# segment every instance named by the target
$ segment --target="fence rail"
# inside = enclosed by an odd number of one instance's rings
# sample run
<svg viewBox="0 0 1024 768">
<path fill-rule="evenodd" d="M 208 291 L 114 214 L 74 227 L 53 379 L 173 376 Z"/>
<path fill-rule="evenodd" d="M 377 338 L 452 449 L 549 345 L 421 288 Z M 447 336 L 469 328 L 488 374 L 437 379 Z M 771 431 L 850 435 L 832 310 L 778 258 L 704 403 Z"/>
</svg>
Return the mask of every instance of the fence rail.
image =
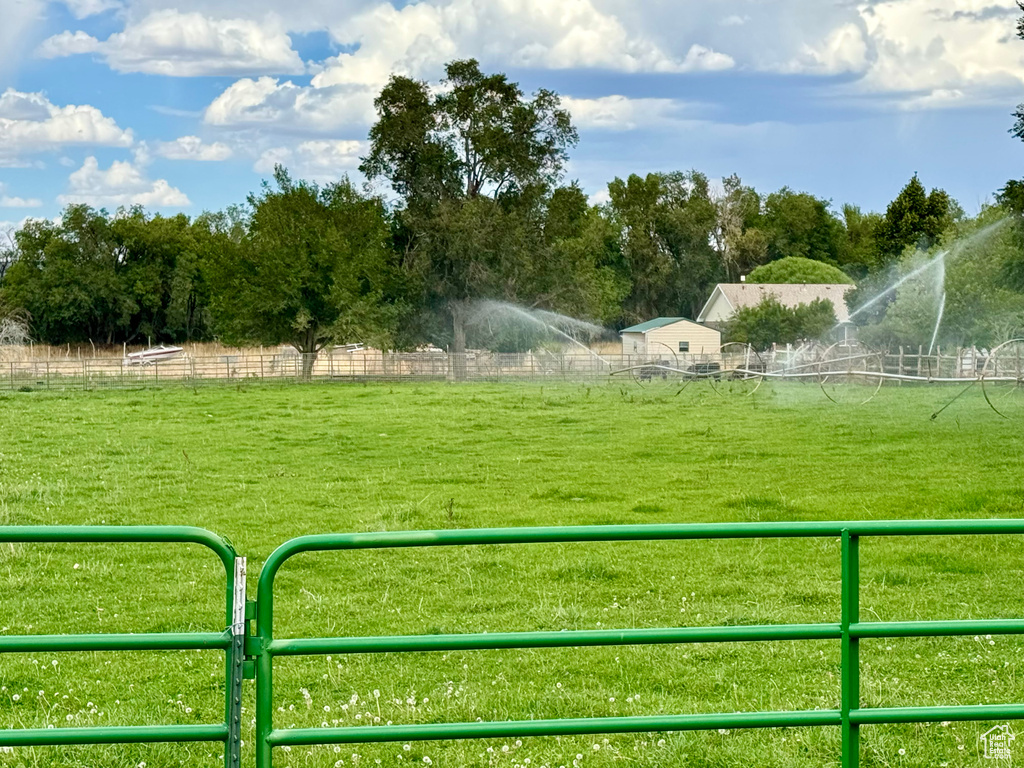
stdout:
<svg viewBox="0 0 1024 768">
<path fill-rule="evenodd" d="M 970 347 L 927 354 L 921 349 L 868 353 L 840 348 L 784 347 L 761 353 L 730 345 L 714 353 L 696 354 L 666 351 L 642 354 L 619 354 L 535 352 L 517 353 L 470 352 L 459 356 L 442 352 L 396 352 L 331 350 L 312 357 L 295 353 L 188 355 L 142 365 L 119 357 L 71 359 L 5 359 L 0 350 L 0 389 L 19 390 L 123 389 L 169 385 L 197 386 L 206 384 L 252 382 L 367 381 L 593 381 L 632 377 L 642 381 L 684 377 L 751 377 L 764 376 L 800 380 L 847 375 L 861 380 L 883 378 L 936 382 L 975 379 L 981 377 L 1024 381 L 1024 342 L 1005 350 L 997 357 Z"/>
<path fill-rule="evenodd" d="M 225 766 L 235 768 L 240 765 L 241 727 L 241 686 L 244 656 L 243 630 L 245 597 L 244 584 L 245 579 L 244 558 L 239 558 L 226 540 L 207 530 L 184 526 L 0 526 L 0 543 L 94 543 L 127 544 L 150 543 L 198 544 L 212 550 L 222 562 L 226 576 L 226 629 L 221 632 L 122 634 L 28 635 L 0 637 L 0 653 L 184 650 L 218 649 L 225 651 L 225 717 L 223 723 L 207 724 L 18 729 L 0 729 L 0 747 L 169 742 L 222 742 L 225 746 Z"/>
<path fill-rule="evenodd" d="M 530 528 L 311 535 L 288 541 L 273 552 L 263 566 L 257 588 L 256 633 L 248 643 L 256 662 L 257 708 L 257 768 L 273 768 L 273 748 L 289 745 L 345 744 L 417 740 L 504 738 L 605 733 L 790 727 L 839 726 L 842 734 L 841 761 L 843 768 L 859 766 L 859 727 L 866 724 L 879 724 L 1024 718 L 1024 704 L 920 707 L 861 708 L 859 643 L 862 638 L 922 637 L 1024 633 L 1024 620 L 861 622 L 859 616 L 859 541 L 865 537 L 1024 534 L 1024 520 L 974 520 L 970 521 L 900 521 L 708 524 Z M 286 560 L 305 552 L 418 547 L 761 538 L 841 538 L 841 614 L 838 622 L 816 624 L 661 628 L 651 629 L 274 639 L 273 632 L 274 580 Z M 840 709 L 830 710 L 658 715 L 654 716 L 289 729 L 273 728 L 273 663 L 274 657 L 336 653 L 379 653 L 719 642 L 835 640 L 840 642 L 841 674 Z"/>
<path fill-rule="evenodd" d="M 983 520 L 736 523 L 519 528 L 307 535 L 286 542 L 270 553 L 259 574 L 256 601 L 245 601 L 245 563 L 226 541 L 203 529 L 172 526 L 138 527 L 0 527 L 0 542 L 198 543 L 215 551 L 225 565 L 228 627 L 223 633 L 166 633 L 135 635 L 48 635 L 0 637 L 0 652 L 189 649 L 208 647 L 226 651 L 226 721 L 218 724 L 0 730 L 0 747 L 149 742 L 224 741 L 226 766 L 240 766 L 242 679 L 256 678 L 256 767 L 272 768 L 274 748 L 286 746 L 701 730 L 727 728 L 838 727 L 841 732 L 841 766 L 857 768 L 860 758 L 860 726 L 878 724 L 1024 719 L 1024 703 L 956 706 L 862 707 L 861 700 L 859 645 L 862 639 L 955 636 L 989 634 L 1024 634 L 1024 619 L 862 622 L 859 616 L 861 538 L 1024 534 L 1024 519 Z M 635 629 L 304 638 L 274 638 L 275 578 L 285 562 L 302 553 L 375 549 L 561 543 L 671 541 L 837 537 L 841 540 L 840 620 L 825 623 Z M 664 644 L 802 641 L 831 640 L 840 643 L 840 696 L 838 709 L 818 710 L 657 714 L 644 716 L 461 722 L 310 728 L 274 728 L 273 666 L 275 657 L 332 654 L 360 654 Z"/>
</svg>

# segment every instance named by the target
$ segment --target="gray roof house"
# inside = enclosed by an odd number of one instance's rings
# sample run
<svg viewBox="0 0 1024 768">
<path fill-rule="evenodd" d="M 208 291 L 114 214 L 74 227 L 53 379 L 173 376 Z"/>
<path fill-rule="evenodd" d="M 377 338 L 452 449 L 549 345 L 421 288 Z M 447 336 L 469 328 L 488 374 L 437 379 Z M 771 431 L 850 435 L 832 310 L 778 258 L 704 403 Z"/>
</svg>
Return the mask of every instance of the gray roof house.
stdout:
<svg viewBox="0 0 1024 768">
<path fill-rule="evenodd" d="M 849 284 L 778 284 L 724 283 L 716 286 L 697 318 L 697 322 L 714 326 L 723 324 L 730 319 L 735 311 L 742 307 L 756 306 L 769 296 L 773 296 L 783 305 L 791 308 L 803 304 L 807 304 L 817 299 L 828 299 L 832 302 L 838 323 L 849 323 L 849 312 L 844 298 L 846 293 L 856 287 Z"/>
</svg>

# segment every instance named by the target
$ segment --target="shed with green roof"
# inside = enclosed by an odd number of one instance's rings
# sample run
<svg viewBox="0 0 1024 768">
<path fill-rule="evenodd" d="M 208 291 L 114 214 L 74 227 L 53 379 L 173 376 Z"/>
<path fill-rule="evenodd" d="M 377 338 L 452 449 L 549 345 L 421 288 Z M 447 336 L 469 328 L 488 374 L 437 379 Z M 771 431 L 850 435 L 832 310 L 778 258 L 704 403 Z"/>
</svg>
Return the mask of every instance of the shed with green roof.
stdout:
<svg viewBox="0 0 1024 768">
<path fill-rule="evenodd" d="M 670 351 L 675 355 L 707 355 L 717 353 L 721 346 L 721 332 L 688 319 L 679 317 L 660 317 L 623 329 L 621 333 L 623 354 L 650 357 L 665 355 Z"/>
</svg>

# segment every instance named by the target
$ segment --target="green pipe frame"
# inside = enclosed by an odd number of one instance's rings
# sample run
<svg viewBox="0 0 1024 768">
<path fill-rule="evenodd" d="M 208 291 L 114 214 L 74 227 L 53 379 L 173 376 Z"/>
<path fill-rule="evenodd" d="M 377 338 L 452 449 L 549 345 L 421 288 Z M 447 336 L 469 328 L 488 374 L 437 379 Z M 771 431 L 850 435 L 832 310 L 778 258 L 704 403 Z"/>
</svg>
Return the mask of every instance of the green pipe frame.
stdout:
<svg viewBox="0 0 1024 768">
<path fill-rule="evenodd" d="M 231 628 L 235 607 L 235 576 L 239 561 L 234 549 L 227 540 L 207 530 L 186 526 L 0 526 L 0 543 L 104 543 L 119 544 L 156 543 L 197 544 L 212 550 L 222 562 L 226 577 L 226 629 L 220 633 L 82 634 L 78 635 L 29 635 L 0 637 L 0 653 L 54 652 L 186 650 L 220 649 L 225 652 L 225 721 L 217 724 L 98 727 L 0 730 L 0 747 L 130 743 L 181 742 L 221 742 L 225 744 L 225 766 L 235 768 L 240 764 L 241 723 L 240 718 L 240 696 L 243 637 L 233 638 Z"/>
<path fill-rule="evenodd" d="M 859 542 L 864 537 L 1023 534 L 1024 520 L 874 521 L 558 527 L 310 535 L 292 539 L 274 550 L 259 573 L 256 604 L 244 604 L 245 563 L 226 540 L 204 529 L 180 526 L 124 527 L 0 526 L 0 542 L 99 543 L 194 543 L 215 551 L 226 569 L 226 629 L 222 632 L 0 636 L 0 654 L 46 651 L 151 650 L 219 649 L 225 651 L 225 722 L 218 724 L 0 730 L 0 746 L 212 741 L 225 743 L 225 765 L 240 766 L 242 657 L 254 666 L 256 685 L 256 768 L 272 768 L 273 748 L 278 746 L 701 730 L 725 728 L 839 727 L 842 735 L 841 764 L 845 768 L 860 766 L 859 727 L 875 724 L 1024 719 L 1024 704 L 879 708 L 860 708 L 859 641 L 864 638 L 933 637 L 984 634 L 1024 634 L 1024 619 L 888 622 L 861 622 L 859 616 Z M 273 588 L 278 569 L 291 557 L 308 552 L 419 547 L 750 538 L 838 538 L 841 542 L 841 614 L 837 623 L 711 627 L 672 627 L 644 629 L 274 639 L 273 632 Z M 839 710 L 744 712 L 493 722 L 443 723 L 303 729 L 273 729 L 273 658 L 283 656 L 501 649 L 803 640 L 835 640 L 840 642 L 841 692 Z M 255 607 L 255 631 L 248 634 L 251 611 Z"/>
<path fill-rule="evenodd" d="M 1024 520 L 945 520 L 941 521 L 874 521 L 653 525 L 527 528 L 308 535 L 294 539 L 278 547 L 262 566 L 257 589 L 255 635 L 248 639 L 248 648 L 256 663 L 256 768 L 272 768 L 273 748 L 288 745 L 352 744 L 420 740 L 438 740 L 745 728 L 839 726 L 842 736 L 841 767 L 858 768 L 860 759 L 859 728 L 865 724 L 1024 719 L 1024 704 L 862 709 L 860 705 L 859 646 L 860 638 L 925 637 L 979 634 L 1024 634 L 1024 620 L 881 622 L 859 621 L 859 539 L 864 537 L 1023 534 Z M 629 630 L 274 639 L 273 633 L 273 591 L 275 576 L 286 560 L 301 553 L 344 550 L 475 545 L 729 539 L 747 538 L 839 538 L 841 542 L 841 615 L 839 623 L 727 627 L 687 627 Z M 338 653 L 374 653 L 714 642 L 789 641 L 831 638 L 841 643 L 841 698 L 839 710 L 690 714 L 656 716 L 375 726 L 303 729 L 273 728 L 273 657 Z"/>
</svg>

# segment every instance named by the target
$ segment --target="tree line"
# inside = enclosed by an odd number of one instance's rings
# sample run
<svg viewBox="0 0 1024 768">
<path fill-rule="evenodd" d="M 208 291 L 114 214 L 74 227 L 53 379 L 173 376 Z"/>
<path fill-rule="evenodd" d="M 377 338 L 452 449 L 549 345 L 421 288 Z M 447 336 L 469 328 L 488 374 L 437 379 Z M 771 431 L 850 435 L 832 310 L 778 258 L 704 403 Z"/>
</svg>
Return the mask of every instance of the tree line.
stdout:
<svg viewBox="0 0 1024 768">
<path fill-rule="evenodd" d="M 764 195 L 733 174 L 716 185 L 701 171 L 632 175 L 609 182 L 606 202 L 593 205 L 578 184 L 564 181 L 565 164 L 579 137 L 557 94 L 544 89 L 529 95 L 503 74 L 485 74 L 474 59 L 449 63 L 441 87 L 394 75 L 375 100 L 377 119 L 369 134 L 370 149 L 360 168 L 368 182 L 362 189 L 348 180 L 322 185 L 294 178 L 282 167 L 241 205 L 195 217 L 153 215 L 138 207 L 113 212 L 69 205 L 57 221 L 29 220 L 0 251 L 0 310 L 28 319 L 34 339 L 55 344 L 89 341 L 111 344 L 219 339 L 229 344 L 289 344 L 308 354 L 335 343 L 358 342 L 405 349 L 429 342 L 460 353 L 473 341 L 472 302 L 493 299 L 557 311 L 618 328 L 662 315 L 695 317 L 717 282 L 734 282 L 747 275 L 762 282 L 853 281 L 861 294 L 885 284 L 920 255 L 1001 216 L 1018 215 L 1024 206 L 1024 183 L 1009 182 L 993 204 L 971 219 L 941 188 L 928 190 L 915 174 L 882 213 L 867 212 L 785 187 Z M 1018 238 L 984 280 L 1024 296 L 1024 250 Z M 811 327 L 822 324 L 820 307 L 806 313 Z M 389 188 L 396 197 L 388 203 L 374 189 Z M 900 331 L 882 328 L 892 341 Z"/>
</svg>

